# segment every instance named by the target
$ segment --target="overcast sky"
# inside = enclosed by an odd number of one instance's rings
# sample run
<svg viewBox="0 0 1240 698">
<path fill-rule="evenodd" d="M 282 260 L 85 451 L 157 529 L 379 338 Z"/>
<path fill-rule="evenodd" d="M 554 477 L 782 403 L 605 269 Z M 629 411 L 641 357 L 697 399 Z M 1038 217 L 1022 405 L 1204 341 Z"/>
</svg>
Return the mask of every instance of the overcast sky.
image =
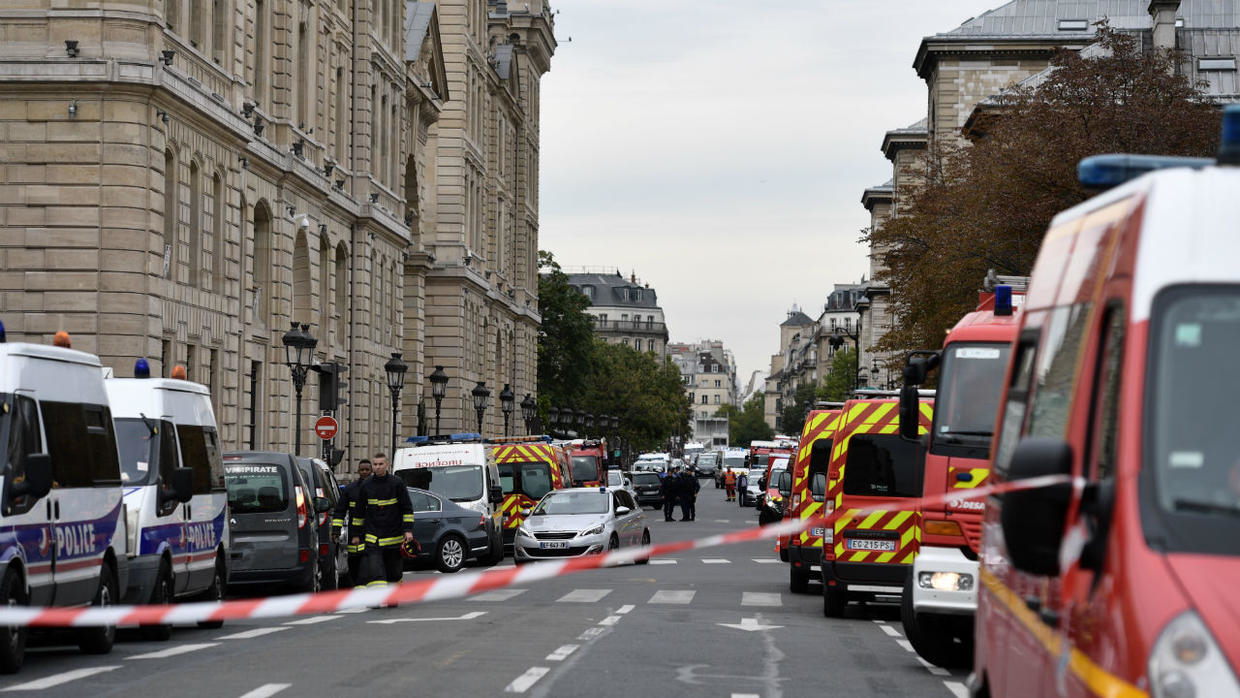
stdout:
<svg viewBox="0 0 1240 698">
<path fill-rule="evenodd" d="M 552 0 L 559 46 L 542 88 L 540 248 L 552 251 L 562 266 L 612 266 L 636 275 L 656 290 L 674 343 L 720 338 L 735 353 L 742 390 L 754 370 L 768 371 L 770 355 L 778 351 L 779 326 L 794 303 L 815 320 L 833 283 L 857 283 L 868 268 L 865 248 L 856 241 L 870 219 L 859 201 L 863 190 L 891 178 L 891 167 L 880 151 L 883 134 L 926 116 L 926 85 L 910 68 L 921 37 L 953 29 L 967 19 L 1004 3 L 1000 0 Z"/>
</svg>

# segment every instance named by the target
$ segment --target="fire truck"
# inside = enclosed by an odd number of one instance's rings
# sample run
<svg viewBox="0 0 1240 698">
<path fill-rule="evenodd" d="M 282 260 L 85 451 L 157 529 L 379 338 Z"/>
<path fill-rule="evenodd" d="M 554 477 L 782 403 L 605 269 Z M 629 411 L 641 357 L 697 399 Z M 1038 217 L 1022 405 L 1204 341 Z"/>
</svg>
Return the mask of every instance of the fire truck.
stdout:
<svg viewBox="0 0 1240 698">
<path fill-rule="evenodd" d="M 605 466 L 608 456 L 606 440 L 600 439 L 575 439 L 566 444 L 572 463 L 573 486 L 582 487 L 595 487 L 606 483 Z"/>
<path fill-rule="evenodd" d="M 787 470 L 777 487 L 784 500 L 784 519 L 807 519 L 828 514 L 834 509 L 834 501 L 827 501 L 825 496 L 827 472 L 842 403 L 837 403 L 834 409 L 814 409 L 807 415 L 790 474 Z M 777 546 L 781 560 L 789 563 L 790 589 L 792 593 L 807 593 L 809 581 L 822 564 L 824 527 L 815 527 L 798 533 L 779 537 Z"/>
<path fill-rule="evenodd" d="M 529 436 L 525 437 L 500 438 L 488 440 L 497 467 L 504 497 L 500 508 L 503 519 L 503 539 L 506 551 L 511 551 L 516 530 L 524 520 L 523 510 L 529 510 L 550 490 L 572 487 L 572 470 L 570 458 L 566 449 L 562 446 L 553 444 L 551 436 Z"/>
</svg>

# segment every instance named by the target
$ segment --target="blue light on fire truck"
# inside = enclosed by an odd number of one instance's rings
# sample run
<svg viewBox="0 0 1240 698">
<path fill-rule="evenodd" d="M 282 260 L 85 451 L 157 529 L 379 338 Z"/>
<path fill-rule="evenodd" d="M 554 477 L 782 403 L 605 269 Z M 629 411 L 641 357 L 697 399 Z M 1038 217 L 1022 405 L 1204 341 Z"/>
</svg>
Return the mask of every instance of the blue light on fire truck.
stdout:
<svg viewBox="0 0 1240 698">
<path fill-rule="evenodd" d="M 1222 130 L 1218 160 L 1219 164 L 1230 165 L 1240 164 L 1240 105 L 1233 104 L 1224 108 L 1222 119 Z"/>
<path fill-rule="evenodd" d="M 996 285 L 994 288 L 994 316 L 1011 316 L 1013 312 L 1012 295 L 1012 287 L 1009 285 Z"/>
</svg>

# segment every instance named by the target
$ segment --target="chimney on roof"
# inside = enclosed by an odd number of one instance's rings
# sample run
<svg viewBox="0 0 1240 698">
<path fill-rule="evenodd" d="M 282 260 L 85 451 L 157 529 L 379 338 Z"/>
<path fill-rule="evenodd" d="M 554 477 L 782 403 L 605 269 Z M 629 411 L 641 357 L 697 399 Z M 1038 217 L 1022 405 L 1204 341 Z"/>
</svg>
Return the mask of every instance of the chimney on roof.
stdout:
<svg viewBox="0 0 1240 698">
<path fill-rule="evenodd" d="M 1153 36 L 1153 44 L 1156 49 L 1174 50 L 1176 46 L 1176 14 L 1180 7 L 1182 0 L 1149 0 L 1148 11 L 1152 18 Z"/>
<path fill-rule="evenodd" d="M 634 269 L 631 273 L 631 283 L 635 284 L 637 283 L 635 274 L 635 270 Z"/>
</svg>

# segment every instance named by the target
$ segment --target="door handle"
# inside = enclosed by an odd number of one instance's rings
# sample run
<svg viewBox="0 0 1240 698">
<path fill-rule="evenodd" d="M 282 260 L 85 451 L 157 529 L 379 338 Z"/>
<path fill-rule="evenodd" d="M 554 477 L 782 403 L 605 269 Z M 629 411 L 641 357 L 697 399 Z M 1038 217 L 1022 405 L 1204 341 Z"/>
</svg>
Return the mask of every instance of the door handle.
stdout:
<svg viewBox="0 0 1240 698">
<path fill-rule="evenodd" d="M 58 500 L 54 504 L 54 511 L 56 520 L 59 520 L 61 514 L 60 511 L 60 504 Z"/>
<path fill-rule="evenodd" d="M 53 513 L 52 502 L 49 498 L 45 503 L 46 511 L 46 516 L 50 521 L 53 517 Z"/>
</svg>

